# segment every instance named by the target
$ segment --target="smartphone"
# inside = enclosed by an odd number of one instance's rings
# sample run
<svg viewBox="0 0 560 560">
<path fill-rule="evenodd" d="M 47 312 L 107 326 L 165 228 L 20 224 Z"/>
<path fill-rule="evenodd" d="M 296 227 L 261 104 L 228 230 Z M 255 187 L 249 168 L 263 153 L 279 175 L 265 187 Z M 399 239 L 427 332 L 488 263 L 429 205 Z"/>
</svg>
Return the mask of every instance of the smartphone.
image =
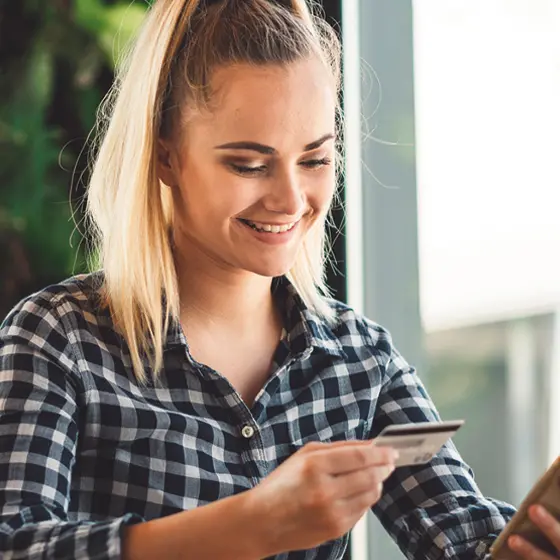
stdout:
<svg viewBox="0 0 560 560">
<path fill-rule="evenodd" d="M 399 457 L 395 463 L 396 467 L 424 464 L 430 461 L 441 448 L 456 432 L 464 424 L 465 420 L 452 420 L 454 421 L 400 424 L 390 425 L 383 429 L 379 436 L 372 440 L 375 445 L 391 447 L 399 451 Z"/>
<path fill-rule="evenodd" d="M 542 505 L 555 517 L 560 521 L 560 455 L 535 484 L 521 504 L 518 510 L 492 545 L 490 551 L 492 560 L 521 560 L 523 558 L 509 548 L 507 541 L 510 536 L 519 535 L 540 549 L 556 558 L 558 552 L 555 548 L 528 516 L 528 510 L 531 505 Z"/>
</svg>

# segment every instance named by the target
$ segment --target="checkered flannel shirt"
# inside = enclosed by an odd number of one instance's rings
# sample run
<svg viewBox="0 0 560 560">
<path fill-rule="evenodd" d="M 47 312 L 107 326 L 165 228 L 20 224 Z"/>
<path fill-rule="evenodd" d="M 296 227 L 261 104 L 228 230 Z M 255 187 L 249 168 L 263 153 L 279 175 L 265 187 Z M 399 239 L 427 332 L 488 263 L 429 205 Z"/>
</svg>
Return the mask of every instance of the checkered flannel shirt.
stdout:
<svg viewBox="0 0 560 560">
<path fill-rule="evenodd" d="M 130 355 L 108 312 L 100 309 L 98 296 L 102 275 L 98 273 L 73 278 L 33 295 L 18 304 L 0 328 L 0 557 L 4 559 L 120 559 L 122 530 L 126 526 L 189 510 L 252 488 L 307 442 L 374 438 L 388 424 L 438 420 L 438 414 L 414 369 L 397 353 L 386 330 L 333 300 L 339 323 L 331 328 L 306 308 L 287 279 L 275 282 L 275 293 L 283 313 L 286 333 L 274 356 L 273 372 L 250 409 L 225 377 L 192 359 L 182 330 L 176 325 L 167 333 L 161 382 L 141 386 L 132 374 Z M 372 509 L 408 559 L 483 559 L 490 544 L 515 512 L 509 505 L 481 496 L 471 471 L 450 442 L 428 465 L 396 470 L 385 484 L 383 497 Z M 340 560 L 349 540 L 347 536 L 308 550 L 277 554 L 276 560 Z"/>
</svg>

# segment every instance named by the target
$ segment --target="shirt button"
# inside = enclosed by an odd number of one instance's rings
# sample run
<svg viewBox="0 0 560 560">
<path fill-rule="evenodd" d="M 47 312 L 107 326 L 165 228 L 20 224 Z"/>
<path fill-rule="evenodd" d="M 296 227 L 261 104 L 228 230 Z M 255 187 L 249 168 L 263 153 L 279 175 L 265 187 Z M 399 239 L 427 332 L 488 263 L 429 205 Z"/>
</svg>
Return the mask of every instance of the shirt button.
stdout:
<svg viewBox="0 0 560 560">
<path fill-rule="evenodd" d="M 247 425 L 242 428 L 242 433 L 243 437 L 247 438 L 247 439 L 251 438 L 254 434 L 255 431 L 254 428 L 248 425 Z"/>
</svg>

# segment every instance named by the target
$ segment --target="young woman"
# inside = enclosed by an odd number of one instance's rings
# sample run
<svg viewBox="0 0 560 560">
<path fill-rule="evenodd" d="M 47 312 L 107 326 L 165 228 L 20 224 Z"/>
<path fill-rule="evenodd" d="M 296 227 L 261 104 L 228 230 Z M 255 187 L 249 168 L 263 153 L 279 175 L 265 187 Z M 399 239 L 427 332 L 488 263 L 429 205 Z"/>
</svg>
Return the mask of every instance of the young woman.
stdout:
<svg viewBox="0 0 560 560">
<path fill-rule="evenodd" d="M 99 149 L 89 191 L 89 214 L 99 240 L 100 271 L 54 285 L 22 301 L 8 316 L 0 331 L 0 557 L 5 558 L 180 559 L 339 559 L 347 544 L 347 532 L 371 506 L 408 558 L 481 558 L 514 511 L 510 506 L 481 496 L 468 467 L 450 443 L 427 466 L 394 469 L 395 452 L 368 444 L 387 424 L 435 420 L 439 417 L 414 370 L 399 356 L 386 330 L 327 297 L 323 279 L 325 224 L 335 188 L 340 45 L 326 24 L 311 15 L 305 1 L 237 0 L 156 0 L 108 104 L 111 115 Z"/>
</svg>

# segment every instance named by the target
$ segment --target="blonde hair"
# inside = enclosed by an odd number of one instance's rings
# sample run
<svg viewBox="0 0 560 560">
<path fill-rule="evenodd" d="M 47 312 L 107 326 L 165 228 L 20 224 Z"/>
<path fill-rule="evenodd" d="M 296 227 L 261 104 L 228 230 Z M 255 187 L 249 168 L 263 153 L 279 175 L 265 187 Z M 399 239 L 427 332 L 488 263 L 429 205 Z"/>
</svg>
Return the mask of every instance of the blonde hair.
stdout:
<svg viewBox="0 0 560 560">
<path fill-rule="evenodd" d="M 212 71 L 219 66 L 235 63 L 266 64 L 286 64 L 315 54 L 331 69 L 337 91 L 340 87 L 340 44 L 332 28 L 314 13 L 305 0 L 278 1 L 268 0 L 156 0 L 149 12 L 134 46 L 119 69 L 113 88 L 98 113 L 99 144 L 88 192 L 88 213 L 94 233 L 99 265 L 104 269 L 103 301 L 110 309 L 115 323 L 128 344 L 135 375 L 141 383 L 147 379 L 140 355 L 147 355 L 154 377 L 161 370 L 166 331 L 179 316 L 179 301 L 176 270 L 169 236 L 173 217 L 170 190 L 160 183 L 156 168 L 158 138 L 170 136 L 179 119 L 177 111 L 185 106 L 199 108 L 210 100 L 209 82 Z M 333 322 L 333 313 L 325 297 L 328 293 L 324 276 L 326 252 L 325 221 L 310 231 L 288 276 L 307 306 L 328 322 Z"/>
</svg>

